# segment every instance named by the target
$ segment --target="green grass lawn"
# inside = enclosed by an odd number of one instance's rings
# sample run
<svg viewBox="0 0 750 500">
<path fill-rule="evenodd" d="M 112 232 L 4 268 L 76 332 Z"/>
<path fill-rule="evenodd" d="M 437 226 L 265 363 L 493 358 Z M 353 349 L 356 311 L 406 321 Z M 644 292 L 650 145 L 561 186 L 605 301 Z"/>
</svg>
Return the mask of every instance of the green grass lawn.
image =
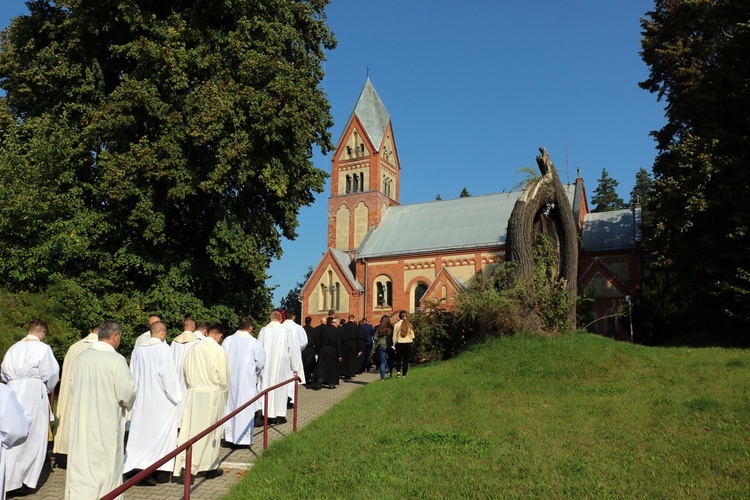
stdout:
<svg viewBox="0 0 750 500">
<path fill-rule="evenodd" d="M 521 336 L 493 340 L 472 348 L 452 360 L 411 369 L 408 378 L 370 383 L 298 433 L 271 445 L 227 498 L 364 498 L 559 497 L 750 498 L 750 351 L 721 349 L 651 348 L 622 343 L 589 334 L 573 334 L 552 338 Z"/>
</svg>

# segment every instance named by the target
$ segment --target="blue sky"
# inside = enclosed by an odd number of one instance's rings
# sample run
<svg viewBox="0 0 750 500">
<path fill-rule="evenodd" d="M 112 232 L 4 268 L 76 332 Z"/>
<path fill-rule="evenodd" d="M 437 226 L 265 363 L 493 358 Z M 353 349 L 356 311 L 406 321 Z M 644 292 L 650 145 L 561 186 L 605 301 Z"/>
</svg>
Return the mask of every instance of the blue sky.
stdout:
<svg viewBox="0 0 750 500">
<path fill-rule="evenodd" d="M 338 47 L 327 55 L 325 85 L 335 123 L 331 131 L 334 142 L 338 141 L 364 84 L 368 65 L 372 82 L 391 115 L 401 166 L 401 204 L 457 197 L 464 186 L 473 196 L 512 190 L 522 178 L 519 167 L 536 168 L 534 160 L 540 146 L 548 149 L 563 181 L 574 180 L 579 167 L 590 200 L 603 168 L 620 183 L 618 193 L 627 201 L 639 167 L 650 170 L 656 151 L 649 133 L 664 124 L 663 104 L 636 84 L 646 78 L 649 70 L 639 57 L 641 31 L 639 21 L 654 6 L 651 0 L 540 0 L 529 2 L 474 0 L 459 3 L 442 0 L 334 0 L 327 10 L 328 22 L 338 41 Z M 284 256 L 270 267 L 268 285 L 277 287 L 274 293 L 275 305 L 303 277 L 309 266 L 316 266 L 327 245 L 327 201 L 330 191 L 329 183 L 312 206 L 301 208 L 297 240 L 283 242 Z M 0 27 L 8 26 L 11 17 L 28 11 L 21 0 L 0 1 Z M 315 152 L 314 165 L 330 173 L 330 158 Z"/>
</svg>

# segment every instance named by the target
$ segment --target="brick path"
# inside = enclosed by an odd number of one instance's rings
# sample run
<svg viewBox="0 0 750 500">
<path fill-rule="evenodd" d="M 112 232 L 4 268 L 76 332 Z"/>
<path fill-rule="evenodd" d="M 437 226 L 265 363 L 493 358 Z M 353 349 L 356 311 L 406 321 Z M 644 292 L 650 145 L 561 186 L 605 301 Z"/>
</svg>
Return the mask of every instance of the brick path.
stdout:
<svg viewBox="0 0 750 500">
<path fill-rule="evenodd" d="M 262 428 L 256 427 L 253 448 L 234 450 L 222 447 L 220 451 L 221 467 L 224 471 L 224 476 L 214 479 L 194 478 L 190 497 L 197 500 L 219 500 L 237 482 L 243 477 L 245 469 L 249 468 L 257 457 L 263 450 Z M 380 375 L 364 373 L 349 382 L 342 381 L 335 390 L 323 389 L 317 391 L 309 390 L 300 385 L 299 395 L 298 430 L 314 419 L 322 414 L 357 388 L 378 379 Z M 58 500 L 64 498 L 65 470 L 57 468 L 51 468 L 48 462 L 45 466 L 39 479 L 38 488 L 35 493 L 18 498 L 46 500 Z M 149 500 L 182 498 L 183 486 L 175 483 L 169 483 L 152 487 L 136 486 L 125 492 L 126 500 Z M 270 426 L 268 434 L 270 444 L 292 432 L 292 409 L 287 412 L 288 423 L 282 425 Z M 7 498 L 13 498 L 12 494 Z"/>
</svg>

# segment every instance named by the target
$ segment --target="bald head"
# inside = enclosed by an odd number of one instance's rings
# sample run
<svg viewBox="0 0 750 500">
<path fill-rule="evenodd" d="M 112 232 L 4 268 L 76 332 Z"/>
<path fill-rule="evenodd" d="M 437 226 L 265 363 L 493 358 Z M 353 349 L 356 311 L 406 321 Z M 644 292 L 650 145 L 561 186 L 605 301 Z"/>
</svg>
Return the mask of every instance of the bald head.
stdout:
<svg viewBox="0 0 750 500">
<path fill-rule="evenodd" d="M 157 338 L 163 342 L 166 338 L 167 330 L 166 326 L 163 322 L 159 321 L 155 321 L 150 325 L 150 329 L 151 337 Z"/>
<path fill-rule="evenodd" d="M 148 321 L 149 325 L 149 326 L 156 322 L 161 321 L 160 318 L 160 317 L 153 315 L 155 316 L 151 316 Z"/>
<path fill-rule="evenodd" d="M 195 331 L 196 327 L 196 322 L 193 318 L 189 317 L 186 317 L 184 321 L 183 327 L 184 331 L 188 331 L 192 332 Z"/>
</svg>

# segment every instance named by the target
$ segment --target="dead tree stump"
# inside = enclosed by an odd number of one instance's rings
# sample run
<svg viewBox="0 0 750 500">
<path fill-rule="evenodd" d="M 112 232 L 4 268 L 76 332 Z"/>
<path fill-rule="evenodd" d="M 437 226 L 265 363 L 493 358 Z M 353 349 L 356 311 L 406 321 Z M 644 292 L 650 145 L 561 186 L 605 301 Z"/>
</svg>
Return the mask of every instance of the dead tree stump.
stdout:
<svg viewBox="0 0 750 500">
<path fill-rule="evenodd" d="M 569 309 L 568 320 L 572 328 L 576 328 L 576 307 L 578 255 L 578 238 L 577 229 L 568 197 L 555 168 L 545 148 L 540 148 L 540 155 L 535 159 L 542 175 L 533 179 L 524 187 L 523 192 L 516 202 L 508 223 L 506 260 L 515 263 L 520 278 L 526 282 L 530 291 L 534 292 L 533 276 L 534 272 L 533 248 L 538 234 L 543 234 L 550 239 L 557 255 L 557 268 L 550 278 L 556 282 L 562 282 L 569 295 Z M 534 331 L 541 330 L 542 320 L 531 296 L 528 303 L 524 305 L 524 328 Z"/>
</svg>

